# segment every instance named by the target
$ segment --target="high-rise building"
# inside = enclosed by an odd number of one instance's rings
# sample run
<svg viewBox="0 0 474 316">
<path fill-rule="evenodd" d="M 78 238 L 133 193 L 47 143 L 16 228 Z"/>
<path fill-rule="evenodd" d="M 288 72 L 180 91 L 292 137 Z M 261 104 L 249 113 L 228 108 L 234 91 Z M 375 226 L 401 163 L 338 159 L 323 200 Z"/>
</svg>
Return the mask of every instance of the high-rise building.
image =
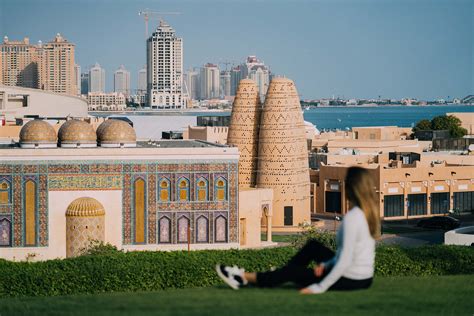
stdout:
<svg viewBox="0 0 474 316">
<path fill-rule="evenodd" d="M 208 63 L 201 68 L 200 73 L 200 99 L 214 99 L 219 98 L 220 92 L 220 72 L 218 66 L 214 64 Z"/>
<path fill-rule="evenodd" d="M 105 92 L 105 69 L 101 68 L 101 67 L 97 62 L 89 71 L 89 91 L 87 92 Z"/>
<path fill-rule="evenodd" d="M 114 92 L 121 93 L 126 96 L 130 96 L 130 72 L 125 69 L 124 65 L 121 65 L 118 70 L 115 71 L 114 76 Z"/>
<path fill-rule="evenodd" d="M 270 81 L 271 73 L 269 68 L 261 61 L 255 56 L 248 56 L 245 63 L 241 65 L 240 70 L 241 68 L 241 74 L 242 78 L 248 78 L 254 80 L 256 83 L 259 91 L 259 95 L 263 103 Z"/>
<path fill-rule="evenodd" d="M 39 68 L 40 78 L 40 88 L 49 91 L 73 95 L 77 94 L 75 71 L 75 45 L 69 42 L 58 33 L 52 41 L 41 46 L 41 54 L 42 64 Z"/>
<path fill-rule="evenodd" d="M 199 73 L 198 71 L 191 69 L 184 73 L 184 80 L 185 91 L 190 99 L 193 100 L 198 100 L 200 97 Z"/>
<path fill-rule="evenodd" d="M 38 88 L 49 91 L 73 95 L 77 95 L 77 77 L 74 57 L 75 45 L 69 42 L 58 33 L 53 40 L 43 45 L 41 41 L 36 45 L 30 45 L 28 37 L 21 41 L 11 41 L 5 36 L 3 42 L 0 46 L 0 84 L 33 88 Z"/>
<path fill-rule="evenodd" d="M 10 41 L 6 35 L 0 45 L 0 84 L 11 86 L 19 86 L 31 88 L 39 88 L 38 68 L 39 58 L 38 51 L 38 47 L 29 43 L 29 40 L 26 36 L 23 41 Z"/>
<path fill-rule="evenodd" d="M 138 77 L 137 94 L 140 95 L 144 95 L 146 94 L 147 86 L 147 74 L 146 65 L 144 68 L 140 69 L 138 73 Z"/>
<path fill-rule="evenodd" d="M 179 109 L 185 107 L 185 99 L 183 95 L 183 48 L 183 43 L 182 38 L 177 37 L 174 29 L 161 19 L 158 29 L 147 39 L 147 85 L 148 103 L 150 107 L 159 109 L 172 108 Z"/>
<path fill-rule="evenodd" d="M 220 74 L 220 95 L 222 98 L 229 97 L 231 94 L 231 76 L 230 71 L 222 71 Z"/>
<path fill-rule="evenodd" d="M 89 73 L 82 73 L 81 76 L 81 94 L 83 95 L 87 95 L 89 91 Z"/>
<path fill-rule="evenodd" d="M 239 84 L 242 79 L 242 75 L 241 66 L 239 65 L 237 66 L 232 68 L 231 71 L 231 95 L 234 96 L 236 95 Z"/>
<path fill-rule="evenodd" d="M 75 83 L 77 90 L 77 95 L 80 95 L 81 93 L 81 66 L 76 64 L 74 69 L 75 71 L 74 75 L 75 77 Z"/>
</svg>

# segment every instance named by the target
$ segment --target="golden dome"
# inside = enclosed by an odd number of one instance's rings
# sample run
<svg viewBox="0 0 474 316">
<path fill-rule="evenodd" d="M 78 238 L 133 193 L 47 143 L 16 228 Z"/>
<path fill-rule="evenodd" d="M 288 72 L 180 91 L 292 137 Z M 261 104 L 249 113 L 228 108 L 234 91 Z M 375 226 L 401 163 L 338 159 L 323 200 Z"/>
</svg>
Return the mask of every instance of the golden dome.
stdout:
<svg viewBox="0 0 474 316">
<path fill-rule="evenodd" d="M 95 146 L 97 138 L 93 128 L 91 125 L 84 121 L 78 120 L 69 120 L 64 123 L 61 127 L 58 132 L 58 136 L 61 146 L 69 144 L 74 145 L 80 144 L 80 145 L 84 144 L 91 145 Z"/>
<path fill-rule="evenodd" d="M 57 144 L 57 137 L 56 133 L 54 129 L 48 122 L 41 120 L 31 120 L 22 127 L 19 136 L 21 144 Z"/>
<path fill-rule="evenodd" d="M 105 215 L 105 210 L 103 206 L 100 202 L 93 198 L 87 197 L 82 197 L 76 199 L 70 203 L 68 207 L 67 206 L 66 216 L 81 217 L 90 217 L 101 216 Z"/>
<path fill-rule="evenodd" d="M 131 125 L 124 121 L 115 119 L 109 119 L 105 121 L 98 127 L 96 132 L 98 140 L 101 146 L 119 146 L 123 145 L 125 146 L 129 145 L 136 146 L 136 134 L 134 129 Z"/>
</svg>

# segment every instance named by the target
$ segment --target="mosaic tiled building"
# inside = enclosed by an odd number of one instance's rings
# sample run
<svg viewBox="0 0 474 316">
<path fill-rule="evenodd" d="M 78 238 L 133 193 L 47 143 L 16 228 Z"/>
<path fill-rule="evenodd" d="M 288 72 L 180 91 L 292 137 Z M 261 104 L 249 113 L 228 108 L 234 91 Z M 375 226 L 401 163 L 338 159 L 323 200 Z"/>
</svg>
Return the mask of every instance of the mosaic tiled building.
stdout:
<svg viewBox="0 0 474 316">
<path fill-rule="evenodd" d="M 116 138 L 116 146 L 113 145 L 113 138 L 102 130 L 96 142 L 106 142 L 108 147 L 91 148 L 90 135 L 82 135 L 86 148 L 78 141 L 75 148 L 71 148 L 74 143 L 68 130 L 60 133 L 58 141 L 60 148 L 41 147 L 41 138 L 33 132 L 36 123 L 31 123 L 28 135 L 35 136 L 20 141 L 29 142 L 30 148 L 21 148 L 20 144 L 0 145 L 0 258 L 22 260 L 29 254 L 33 254 L 40 260 L 66 256 L 66 237 L 71 243 L 82 235 L 67 232 L 67 219 L 74 208 L 73 201 L 79 198 L 95 199 L 104 209 L 104 240 L 124 250 L 147 250 L 186 249 L 189 242 L 193 249 L 222 248 L 238 247 L 238 148 L 230 148 L 197 141 L 178 141 L 137 142 L 133 148 L 129 141 L 130 131 L 115 134 L 128 136 L 125 143 Z M 62 135 L 66 135 L 66 147 L 62 147 Z M 127 128 L 121 123 L 116 128 Z M 71 123 L 67 126 L 78 126 L 78 123 Z M 45 128 L 39 122 L 37 128 Z"/>
</svg>

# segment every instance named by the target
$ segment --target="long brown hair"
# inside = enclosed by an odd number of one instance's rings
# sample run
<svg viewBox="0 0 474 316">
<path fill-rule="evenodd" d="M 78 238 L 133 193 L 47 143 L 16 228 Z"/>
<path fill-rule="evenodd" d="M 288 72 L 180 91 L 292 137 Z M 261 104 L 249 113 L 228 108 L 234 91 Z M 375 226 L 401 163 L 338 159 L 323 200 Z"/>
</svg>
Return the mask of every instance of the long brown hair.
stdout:
<svg viewBox="0 0 474 316">
<path fill-rule="evenodd" d="M 374 239 L 380 235 L 380 217 L 377 199 L 375 183 L 370 173 L 367 169 L 359 167 L 350 167 L 347 172 L 345 183 L 345 187 L 347 199 L 353 204 L 361 208 L 365 215 L 369 227 L 370 233 Z"/>
</svg>

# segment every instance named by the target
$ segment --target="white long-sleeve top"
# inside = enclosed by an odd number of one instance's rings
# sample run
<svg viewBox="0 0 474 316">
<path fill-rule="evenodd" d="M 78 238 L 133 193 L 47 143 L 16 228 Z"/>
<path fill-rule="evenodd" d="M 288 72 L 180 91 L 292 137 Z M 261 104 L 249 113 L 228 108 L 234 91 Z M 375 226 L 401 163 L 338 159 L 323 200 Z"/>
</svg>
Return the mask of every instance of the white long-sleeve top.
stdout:
<svg viewBox="0 0 474 316">
<path fill-rule="evenodd" d="M 326 269 L 332 268 L 329 274 L 318 283 L 313 284 L 308 287 L 313 293 L 323 293 L 342 277 L 357 280 L 367 279 L 373 277 L 374 273 L 375 249 L 375 241 L 370 233 L 367 221 L 364 212 L 358 207 L 353 207 L 344 218 L 336 236 L 337 250 L 334 258 L 324 263 Z"/>
</svg>

